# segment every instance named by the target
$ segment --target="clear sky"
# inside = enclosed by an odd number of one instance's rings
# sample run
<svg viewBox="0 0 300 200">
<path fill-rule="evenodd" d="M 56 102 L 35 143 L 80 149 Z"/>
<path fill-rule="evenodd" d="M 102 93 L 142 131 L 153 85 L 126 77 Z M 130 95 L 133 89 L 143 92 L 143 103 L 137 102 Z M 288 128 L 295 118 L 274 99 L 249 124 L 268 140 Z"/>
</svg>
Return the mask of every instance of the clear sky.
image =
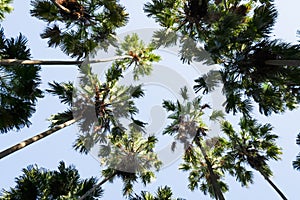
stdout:
<svg viewBox="0 0 300 200">
<path fill-rule="evenodd" d="M 37 164 L 48 169 L 55 169 L 58 165 L 59 161 L 63 160 L 68 164 L 74 164 L 79 171 L 82 177 L 99 176 L 101 169 L 98 162 L 90 156 L 82 155 L 72 149 L 72 145 L 76 137 L 76 126 L 72 126 L 67 128 L 1 160 L 0 161 L 0 188 L 7 188 L 14 185 L 14 178 L 21 174 L 21 169 L 31 164 Z M 300 147 L 295 144 L 295 139 L 297 134 L 300 130 L 300 125 L 298 122 L 300 118 L 300 111 L 296 110 L 282 115 L 274 115 L 268 118 L 257 115 L 261 122 L 270 122 L 275 128 L 274 130 L 279 136 L 278 144 L 283 148 L 283 153 L 282 160 L 278 162 L 271 162 L 271 167 L 274 173 L 274 177 L 272 179 L 287 196 L 288 198 L 293 200 L 299 199 L 300 194 L 299 187 L 300 172 L 293 170 L 291 164 L 300 150 Z M 43 22 L 31 17 L 29 13 L 30 7 L 29 1 L 25 1 L 15 0 L 14 5 L 15 10 L 12 14 L 8 15 L 5 21 L 1 23 L 4 28 L 7 37 L 15 37 L 21 32 L 28 38 L 33 59 L 68 59 L 59 49 L 49 49 L 45 40 L 40 39 L 39 35 L 45 26 Z M 45 98 L 41 99 L 38 103 L 37 111 L 33 116 L 31 120 L 33 124 L 30 128 L 25 128 L 18 132 L 11 132 L 7 134 L 0 135 L 0 150 L 7 148 L 42 131 L 46 130 L 49 124 L 46 120 L 49 116 L 65 109 L 65 106 L 59 104 L 58 99 L 46 94 Z M 171 186 L 176 197 L 182 197 L 188 199 L 210 199 L 209 196 L 204 196 L 201 191 L 190 192 L 187 188 L 187 175 L 177 170 L 178 162 L 163 169 L 157 176 L 157 180 L 145 188 L 139 183 L 135 185 L 135 192 L 140 194 L 140 190 L 148 190 L 153 191 L 159 186 L 167 185 Z M 277 0 L 275 2 L 279 11 L 279 15 L 274 32 L 274 37 L 279 38 L 291 42 L 296 42 L 296 30 L 300 28 L 300 11 L 299 13 L 300 2 L 293 0 Z M 259 174 L 255 173 L 255 183 L 248 188 L 242 188 L 235 182 L 233 178 L 228 178 L 229 192 L 225 194 L 226 199 L 232 200 L 244 198 L 242 200 L 265 199 L 275 200 L 280 198 Z M 130 16 L 130 20 L 128 25 L 120 30 L 120 32 L 129 31 L 141 28 L 152 28 L 157 26 L 152 20 L 147 18 L 143 13 L 142 8 L 144 1 L 121 1 L 125 4 Z M 64 81 L 75 80 L 77 73 L 76 68 L 71 66 L 66 67 L 52 66 L 42 68 L 41 76 L 43 81 L 42 88 L 47 88 L 47 82 L 55 80 L 59 82 Z M 105 184 L 104 200 L 121 199 L 121 193 L 122 187 L 117 180 L 115 184 Z"/>
</svg>

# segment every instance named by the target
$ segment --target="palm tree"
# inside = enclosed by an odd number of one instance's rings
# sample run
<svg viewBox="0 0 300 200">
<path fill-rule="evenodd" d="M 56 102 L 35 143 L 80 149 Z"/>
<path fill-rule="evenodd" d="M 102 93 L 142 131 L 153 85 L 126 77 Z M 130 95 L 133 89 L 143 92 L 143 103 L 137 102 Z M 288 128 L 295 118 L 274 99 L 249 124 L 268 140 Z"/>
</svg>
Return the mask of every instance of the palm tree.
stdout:
<svg viewBox="0 0 300 200">
<path fill-rule="evenodd" d="M 64 162 L 61 161 L 59 165 L 57 170 L 50 171 L 43 168 L 38 168 L 38 166 L 34 165 L 29 166 L 23 170 L 23 174 L 16 178 L 16 186 L 7 190 L 3 190 L 2 194 L 0 199 L 5 200 L 12 199 L 21 200 L 25 199 L 29 200 L 44 199 L 78 199 L 97 184 L 97 179 L 93 177 L 86 179 L 81 179 L 77 169 L 73 166 L 66 167 Z M 93 192 L 88 195 L 85 199 L 97 199 L 102 196 L 103 191 L 100 184 L 98 186 Z"/>
<path fill-rule="evenodd" d="M 193 0 L 181 1 L 177 0 L 171 1 L 165 1 L 153 0 L 153 1 L 145 4 L 144 10 L 150 18 L 152 17 L 163 27 L 180 32 L 183 35 L 187 35 L 199 42 L 204 42 L 207 49 L 211 54 L 218 46 L 227 45 L 230 37 L 235 36 L 245 29 L 245 27 L 251 23 L 251 17 L 255 18 L 249 14 L 259 7 L 261 5 L 251 2 L 245 3 L 244 1 L 238 0 L 234 2 L 221 1 L 217 2 L 204 0 Z M 270 6 L 270 1 L 265 1 L 264 5 Z M 214 42 L 218 42 L 213 46 L 212 46 Z"/>
<path fill-rule="evenodd" d="M 124 26 L 127 21 L 128 15 L 125 11 L 124 7 L 116 1 L 97 1 L 89 0 L 79 1 L 57 0 L 32 0 L 30 4 L 34 7 L 30 10 L 31 15 L 47 23 L 47 27 L 41 35 L 42 39 L 48 39 L 49 47 L 60 47 L 63 52 L 78 59 L 78 60 L 85 57 L 99 47 L 107 49 L 114 39 L 115 29 Z"/>
<path fill-rule="evenodd" d="M 156 152 L 154 151 L 157 140 L 156 136 L 145 135 L 139 131 L 132 128 L 120 134 L 119 130 L 117 136 L 113 131 L 110 136 L 107 143 L 100 143 L 98 151 L 98 158 L 103 167 L 108 168 L 102 171 L 104 177 L 108 177 L 112 176 L 121 178 L 124 184 L 123 189 L 123 195 L 132 195 L 133 189 L 133 185 L 139 178 L 145 186 L 152 181 L 155 177 L 154 171 L 158 171 L 160 169 L 162 162 L 158 158 Z"/>
<path fill-rule="evenodd" d="M 139 40 L 138 36 L 135 33 L 134 35 L 126 37 L 124 43 L 120 44 L 120 49 L 118 49 L 118 55 L 114 57 L 97 60 L 92 60 L 81 65 L 80 70 L 83 78 L 79 86 L 74 88 L 72 82 L 64 83 L 56 83 L 58 82 L 49 83 L 51 89 L 45 90 L 49 93 L 59 97 L 62 103 L 67 104 L 69 108 L 64 112 L 53 115 L 49 118 L 51 124 L 49 129 L 0 152 L 0 159 L 21 149 L 76 122 L 81 123 L 81 134 L 74 146 L 74 148 L 86 153 L 94 144 L 98 142 L 102 135 L 108 130 L 111 122 L 116 128 L 120 126 L 118 119 L 122 117 L 129 118 L 134 123 L 131 125 L 137 129 L 145 124 L 137 120 L 133 117 L 137 110 L 132 99 L 143 96 L 143 92 L 141 86 L 134 86 L 124 87 L 117 84 L 118 80 L 122 75 L 123 71 L 127 69 L 130 65 L 134 63 L 134 76 L 137 78 L 142 75 L 150 73 L 152 68 L 151 63 L 159 60 L 159 57 L 151 52 L 155 49 L 151 45 L 147 46 Z M 107 62 L 112 60 L 115 61 L 106 74 L 106 82 L 101 83 L 96 75 L 92 73 L 91 64 L 99 62 Z M 96 115 L 99 123 L 95 128 L 105 125 L 97 131 L 90 134 L 90 128 L 96 121 Z M 41 64 L 53 64 L 52 61 L 37 61 Z M 15 62 L 24 62 L 23 64 L 30 64 L 31 60 L 22 61 L 18 60 Z M 67 64 L 82 63 L 82 61 L 72 61 Z M 4 64 L 11 64 L 10 60 Z M 83 109 L 76 110 L 76 106 Z M 57 61 L 62 64 L 66 61 Z M 130 52 L 136 56 L 129 55 Z M 71 104 L 75 108 L 71 109 Z M 102 102 L 106 101 L 105 106 Z M 99 134 L 101 131 L 103 134 Z M 95 112 L 96 107 L 97 111 Z"/>
<path fill-rule="evenodd" d="M 223 161 L 219 158 L 214 155 L 214 151 L 211 146 L 206 145 L 206 143 L 199 138 L 195 140 L 196 145 L 191 147 L 187 149 L 183 159 L 184 159 L 184 163 L 180 167 L 181 170 L 186 171 L 190 171 L 189 178 L 189 183 L 190 181 L 189 188 L 193 190 L 198 187 L 206 196 L 207 192 L 212 197 L 216 199 L 220 200 L 225 198 L 223 194 L 228 191 L 228 187 L 226 183 L 222 179 L 224 178 L 224 174 L 222 166 Z"/>
<path fill-rule="evenodd" d="M 267 163 L 270 159 L 276 160 L 280 159 L 279 155 L 282 154 L 281 149 L 275 144 L 275 140 L 279 137 L 276 135 L 271 133 L 272 128 L 270 124 L 262 125 L 258 124 L 256 120 L 248 118 L 241 118 L 239 125 L 240 125 L 241 129 L 240 133 L 235 132 L 232 126 L 228 121 L 224 121 L 222 125 L 222 129 L 228 138 L 226 139 L 224 138 L 221 144 L 223 146 L 226 148 L 226 154 L 222 156 L 225 156 L 234 165 L 238 167 L 244 164 L 248 164 L 252 168 L 260 173 L 273 188 L 281 197 L 281 198 L 286 200 L 287 198 L 280 190 L 270 179 L 272 172 L 270 168 Z"/>
<path fill-rule="evenodd" d="M 97 75 L 92 72 L 92 68 L 89 64 L 81 66 L 80 70 L 81 72 L 79 83 L 74 92 L 73 107 L 80 109 L 76 110 L 73 110 L 73 114 L 80 117 L 79 123 L 80 127 L 80 134 L 74 146 L 77 149 L 81 152 L 87 153 L 97 142 L 106 142 L 109 135 L 112 134 L 122 134 L 126 128 L 124 124 L 120 123 L 120 119 L 126 119 L 132 122 L 130 125 L 138 129 L 142 128 L 146 124 L 134 118 L 138 110 L 134 104 L 134 99 L 141 98 L 144 94 L 141 85 L 120 86 L 118 81 L 122 78 L 123 72 L 133 65 L 133 73 L 134 79 L 138 79 L 141 76 L 148 75 L 152 69 L 152 62 L 158 61 L 160 58 L 151 52 L 155 49 L 151 46 L 147 46 L 141 42 L 136 34 L 131 35 L 133 36 L 127 36 L 117 51 L 117 56 L 124 56 L 129 52 L 133 58 L 120 60 L 113 63 L 106 73 L 105 82 L 101 82 L 97 76 Z"/>
<path fill-rule="evenodd" d="M 155 178 L 154 170 L 158 171 L 160 169 L 162 162 L 158 158 L 154 150 L 157 140 L 154 136 L 146 135 L 138 129 L 133 126 L 131 126 L 129 130 L 125 130 L 118 128 L 113 128 L 105 139 L 105 140 L 98 142 L 92 141 L 90 145 L 97 147 L 97 159 L 105 169 L 102 172 L 102 176 L 105 177 L 103 181 L 98 184 L 108 181 L 113 182 L 115 178 L 120 178 L 123 183 L 123 195 L 128 197 L 133 195 L 133 185 L 139 179 L 145 186 Z M 87 192 L 86 194 L 93 192 L 93 190 L 99 186 L 96 185 Z M 84 200 L 85 195 L 79 199 Z M 90 151 L 85 146 L 86 151 Z"/>
<path fill-rule="evenodd" d="M 189 178 L 190 183 L 189 186 L 191 190 L 193 190 L 198 187 L 198 182 L 202 179 L 204 179 L 199 187 L 206 195 L 208 193 L 217 200 L 225 200 L 223 193 L 228 190 L 227 185 L 221 180 L 224 176 L 220 165 L 221 160 L 215 157 L 209 147 L 203 141 L 203 137 L 205 136 L 208 129 L 203 122 L 201 118 L 204 113 L 203 110 L 210 106 L 206 104 L 201 106 L 201 98 L 197 97 L 191 102 L 188 101 L 188 92 L 185 86 L 181 91 L 181 95 L 183 99 L 183 103 L 180 103 L 178 99 L 176 103 L 169 101 L 164 101 L 163 105 L 166 110 L 171 113 L 168 118 L 172 119 L 171 124 L 166 127 L 164 134 L 174 135 L 175 140 L 173 147 L 175 150 L 177 142 L 183 143 L 186 150 L 184 157 L 184 164 L 179 168 L 185 171 L 191 171 Z"/>
</svg>

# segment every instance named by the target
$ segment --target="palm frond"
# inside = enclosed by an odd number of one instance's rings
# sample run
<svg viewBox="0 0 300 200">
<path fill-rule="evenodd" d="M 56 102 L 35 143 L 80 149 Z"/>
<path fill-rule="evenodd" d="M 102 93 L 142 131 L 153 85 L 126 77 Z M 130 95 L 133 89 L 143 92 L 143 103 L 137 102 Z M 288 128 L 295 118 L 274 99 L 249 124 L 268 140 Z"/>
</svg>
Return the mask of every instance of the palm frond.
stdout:
<svg viewBox="0 0 300 200">
<path fill-rule="evenodd" d="M 64 83 L 58 83 L 54 81 L 53 83 L 49 83 L 50 89 L 45 90 L 51 94 L 58 96 L 62 103 L 64 103 L 70 105 L 72 104 L 72 98 L 74 87 L 73 89 L 73 84 L 72 82 Z"/>
</svg>

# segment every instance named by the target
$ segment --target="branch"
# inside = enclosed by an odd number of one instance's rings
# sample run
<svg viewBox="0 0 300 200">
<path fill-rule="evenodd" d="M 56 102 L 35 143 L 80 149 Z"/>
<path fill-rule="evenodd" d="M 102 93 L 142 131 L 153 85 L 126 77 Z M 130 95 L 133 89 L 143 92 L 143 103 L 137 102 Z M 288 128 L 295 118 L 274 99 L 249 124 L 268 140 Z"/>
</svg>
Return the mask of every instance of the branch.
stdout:
<svg viewBox="0 0 300 200">
<path fill-rule="evenodd" d="M 71 14 L 71 11 L 67 8 L 56 2 L 58 1 L 54 0 L 51 0 L 52 3 L 55 4 L 56 7 L 60 9 L 69 14 Z"/>
<path fill-rule="evenodd" d="M 50 135 L 56 132 L 57 131 L 62 129 L 76 122 L 77 120 L 78 119 L 73 119 L 61 124 L 56 126 L 43 132 L 32 137 L 17 144 L 1 152 L 0 153 L 0 159 L 1 159 L 15 152 L 28 146 L 33 143 Z"/>
<path fill-rule="evenodd" d="M 87 63 L 96 63 L 107 62 L 124 59 L 129 58 L 133 58 L 130 56 L 124 55 L 126 56 L 117 56 L 101 59 L 86 61 L 60 60 L 28 60 L 10 59 L 0 59 L 0 65 L 14 65 L 18 64 L 31 65 L 35 65 L 33 64 L 40 65 L 79 65 L 86 62 Z"/>
</svg>

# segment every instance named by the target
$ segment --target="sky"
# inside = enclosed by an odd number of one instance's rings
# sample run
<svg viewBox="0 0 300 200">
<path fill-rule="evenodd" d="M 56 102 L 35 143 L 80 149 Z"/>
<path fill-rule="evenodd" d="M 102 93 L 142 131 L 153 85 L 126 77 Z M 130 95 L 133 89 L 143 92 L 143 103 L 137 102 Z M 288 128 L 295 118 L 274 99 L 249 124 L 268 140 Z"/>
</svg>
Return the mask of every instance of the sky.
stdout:
<svg viewBox="0 0 300 200">
<path fill-rule="evenodd" d="M 98 162 L 91 155 L 82 155 L 72 149 L 72 145 L 76 138 L 77 129 L 76 124 L 56 133 L 5 158 L 0 160 L 0 188 L 7 188 L 14 185 L 14 178 L 21 174 L 21 169 L 31 164 L 36 164 L 41 167 L 49 169 L 56 169 L 60 160 L 64 160 L 68 164 L 74 164 L 79 171 L 82 178 L 94 176 L 99 177 L 101 170 Z M 274 126 L 274 130 L 279 136 L 278 143 L 283 149 L 282 161 L 276 162 L 270 162 L 274 175 L 272 179 L 282 191 L 286 194 L 289 199 L 293 200 L 300 196 L 298 181 L 300 177 L 300 172 L 293 170 L 291 164 L 300 150 L 300 147 L 295 144 L 295 139 L 297 134 L 300 130 L 300 124 L 298 123 L 300 116 L 300 109 L 290 112 L 280 115 L 273 115 L 267 118 L 256 113 L 260 122 L 269 122 Z M 29 1 L 15 1 L 13 5 L 15 9 L 11 14 L 7 15 L 6 20 L 0 24 L 4 26 L 6 37 L 16 37 L 20 32 L 28 38 L 28 43 L 31 50 L 33 59 L 70 59 L 58 49 L 48 48 L 45 40 L 40 39 L 39 35 L 46 25 L 42 22 L 30 16 L 29 11 L 31 7 Z M 37 111 L 31 119 L 33 125 L 29 128 L 25 128 L 18 132 L 11 132 L 6 134 L 0 135 L 0 150 L 3 150 L 19 142 L 47 129 L 49 124 L 46 120 L 50 115 L 64 110 L 65 106 L 60 104 L 58 99 L 50 95 L 46 94 L 45 98 L 39 100 L 37 107 Z M 159 186 L 169 185 L 173 190 L 174 196 L 189 199 L 210 199 L 210 197 L 203 195 L 201 191 L 190 192 L 187 188 L 187 175 L 177 170 L 179 162 L 174 163 L 162 169 L 157 175 L 157 179 L 145 188 L 139 182 L 135 185 L 134 189 L 137 194 L 142 190 L 154 191 Z M 295 43 L 297 41 L 296 32 L 300 27 L 300 14 L 299 10 L 300 2 L 293 0 L 279 0 L 275 2 L 279 12 L 279 16 L 274 31 L 274 37 L 286 41 Z M 255 173 L 254 184 L 247 188 L 243 188 L 230 177 L 226 180 L 230 186 L 229 191 L 225 195 L 226 199 L 234 200 L 243 198 L 243 200 L 262 199 L 266 199 L 275 200 L 280 198 L 259 174 Z M 125 4 L 130 17 L 130 20 L 127 26 L 120 29 L 119 33 L 140 29 L 158 27 L 153 20 L 146 17 L 142 10 L 144 1 L 120 1 Z M 47 88 L 47 83 L 53 81 L 74 81 L 78 75 L 75 67 L 69 66 L 43 66 L 41 74 L 42 80 L 42 89 Z M 121 182 L 116 180 L 113 184 L 109 183 L 104 186 L 105 191 L 103 199 L 107 200 L 116 199 L 123 199 L 121 193 L 122 187 Z M 228 118 L 234 120 L 234 116 Z"/>
</svg>

